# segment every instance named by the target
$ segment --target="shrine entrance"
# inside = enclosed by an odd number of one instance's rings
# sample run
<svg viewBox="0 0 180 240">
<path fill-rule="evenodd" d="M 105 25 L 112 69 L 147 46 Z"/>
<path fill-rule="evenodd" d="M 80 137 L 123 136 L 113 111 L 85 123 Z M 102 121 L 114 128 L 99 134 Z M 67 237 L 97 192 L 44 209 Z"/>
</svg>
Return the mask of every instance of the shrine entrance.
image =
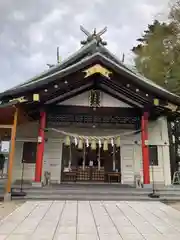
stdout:
<svg viewBox="0 0 180 240">
<path fill-rule="evenodd" d="M 133 108 L 129 112 L 129 108 L 124 107 L 120 108 L 104 107 L 94 108 L 83 106 L 68 106 L 56 106 L 47 109 L 47 129 L 50 131 L 54 131 L 60 135 L 63 140 L 61 166 L 61 182 L 117 182 L 121 182 L 121 169 L 120 144 L 120 131 L 122 135 L 132 131 L 132 135 L 139 130 L 140 120 L 140 109 Z"/>
<path fill-rule="evenodd" d="M 73 144 L 67 146 L 63 143 L 62 160 L 62 167 L 61 182 L 80 182 L 84 181 L 89 182 L 121 182 L 121 175 L 120 148 L 112 145 L 108 143 L 108 149 L 104 152 L 103 147 L 99 147 L 96 143 L 96 149 L 92 149 L 91 146 L 86 146 L 82 149 L 78 149 L 78 147 Z M 71 163 L 69 163 L 69 159 L 71 156 Z"/>
</svg>

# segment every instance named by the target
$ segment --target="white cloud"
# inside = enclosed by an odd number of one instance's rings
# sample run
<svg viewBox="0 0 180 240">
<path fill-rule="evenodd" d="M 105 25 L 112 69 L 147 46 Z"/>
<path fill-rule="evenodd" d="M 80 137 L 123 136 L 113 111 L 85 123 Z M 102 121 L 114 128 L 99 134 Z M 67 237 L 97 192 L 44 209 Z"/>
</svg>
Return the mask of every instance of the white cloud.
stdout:
<svg viewBox="0 0 180 240">
<path fill-rule="evenodd" d="M 7 0 L 5 1 L 0 1 L 0 60 L 1 64 L 0 73 L 0 86 L 1 90 L 8 88 L 21 82 L 26 80 L 34 75 L 39 73 L 47 68 L 46 63 L 56 63 L 56 47 L 60 46 L 60 54 L 63 59 L 77 50 L 80 45 L 80 41 L 84 39 L 85 35 L 79 30 L 79 25 L 84 25 L 90 32 L 96 27 L 98 31 L 105 26 L 108 26 L 108 31 L 103 37 L 108 43 L 108 48 L 121 58 L 123 52 L 126 54 L 126 60 L 129 61 L 131 56 L 130 51 L 136 40 L 151 21 L 156 17 L 162 14 L 167 7 L 168 0 L 115 0 L 111 1 L 107 0 L 93 0 L 89 1 L 79 0 L 55 0 L 51 1 L 47 0 L 33 0 L 29 1 L 17 0 Z"/>
<path fill-rule="evenodd" d="M 137 7 L 137 12 L 139 12 L 139 14 L 142 20 L 144 20 L 146 23 L 147 21 L 150 22 L 153 20 L 154 16 L 157 12 L 156 8 L 157 9 L 158 8 L 154 5 L 152 5 L 145 3 L 141 3 L 143 4 L 139 4 Z"/>
<path fill-rule="evenodd" d="M 19 11 L 14 11 L 12 15 L 12 19 L 13 17 L 15 21 L 21 21 L 25 20 L 25 16 L 23 12 Z"/>
<path fill-rule="evenodd" d="M 65 7 L 60 9 L 55 9 L 46 16 L 45 17 L 40 23 L 40 25 L 44 26 L 55 23 L 56 22 L 58 22 L 62 20 L 63 15 L 67 13 L 68 12 L 68 8 Z"/>
</svg>

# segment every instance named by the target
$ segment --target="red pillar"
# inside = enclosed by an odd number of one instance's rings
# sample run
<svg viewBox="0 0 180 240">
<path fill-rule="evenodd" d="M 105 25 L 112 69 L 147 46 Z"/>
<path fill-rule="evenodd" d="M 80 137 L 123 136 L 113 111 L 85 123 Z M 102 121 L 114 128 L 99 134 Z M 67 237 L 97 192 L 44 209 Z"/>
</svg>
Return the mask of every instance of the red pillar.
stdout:
<svg viewBox="0 0 180 240">
<path fill-rule="evenodd" d="M 42 169 L 43 156 L 44 152 L 45 136 L 44 129 L 46 125 L 46 113 L 42 111 L 40 114 L 39 128 L 38 139 L 37 147 L 36 160 L 35 177 L 35 182 L 39 182 L 41 181 Z"/>
<path fill-rule="evenodd" d="M 144 113 L 141 119 L 141 133 L 142 149 L 142 154 L 143 166 L 143 170 L 144 184 L 150 184 L 150 180 L 149 165 L 149 156 L 148 139 L 148 112 L 144 112 Z"/>
</svg>

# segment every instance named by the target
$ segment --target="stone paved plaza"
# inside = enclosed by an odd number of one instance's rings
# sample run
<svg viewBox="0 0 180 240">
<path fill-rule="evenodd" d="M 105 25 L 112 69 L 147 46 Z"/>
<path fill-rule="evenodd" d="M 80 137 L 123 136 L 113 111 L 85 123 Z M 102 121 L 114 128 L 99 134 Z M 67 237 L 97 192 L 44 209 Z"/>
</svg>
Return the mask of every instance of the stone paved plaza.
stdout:
<svg viewBox="0 0 180 240">
<path fill-rule="evenodd" d="M 41 240 L 39 239 L 49 240 L 53 239 L 58 240 L 93 240 L 97 239 L 108 240 L 116 240 L 120 239 L 129 240 L 139 240 L 144 239 L 151 240 L 172 239 L 180 240 L 180 212 L 166 205 L 159 202 L 104 202 L 98 201 L 92 202 L 78 201 L 41 201 L 37 202 L 34 201 L 30 202 L 26 202 L 7 217 L 0 222 L 0 240 L 8 239 L 9 240 L 22 240 L 26 239 Z"/>
</svg>

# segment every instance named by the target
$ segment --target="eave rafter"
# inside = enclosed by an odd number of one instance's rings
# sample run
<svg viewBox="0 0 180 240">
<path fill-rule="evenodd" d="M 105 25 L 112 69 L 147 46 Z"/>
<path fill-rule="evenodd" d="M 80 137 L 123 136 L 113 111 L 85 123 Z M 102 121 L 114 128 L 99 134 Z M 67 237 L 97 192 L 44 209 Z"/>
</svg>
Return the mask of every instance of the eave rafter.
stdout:
<svg viewBox="0 0 180 240">
<path fill-rule="evenodd" d="M 118 86 L 111 83 L 112 84 L 110 84 L 102 82 L 101 84 L 102 90 L 106 92 L 111 95 L 113 94 L 117 95 L 114 97 L 118 98 L 118 94 L 121 98 L 120 100 L 121 100 L 134 107 L 138 107 L 142 109 L 142 110 L 145 109 L 152 113 L 156 115 L 161 114 L 164 112 L 164 108 L 157 106 L 156 107 L 152 104 L 151 100 L 149 100 L 145 102 L 143 100 L 143 102 L 136 99 L 134 95 L 132 99 L 132 92 L 130 96 L 128 91 L 128 94 L 121 89 L 123 88 L 116 87 Z"/>
<path fill-rule="evenodd" d="M 105 86 L 109 86 L 113 89 L 117 91 L 115 92 L 118 92 L 126 96 L 132 100 L 137 102 L 138 103 L 143 105 L 147 103 L 147 101 L 140 97 L 139 96 L 139 95 L 135 93 L 124 87 L 122 86 L 124 85 L 117 83 L 119 82 L 115 81 L 115 79 L 110 80 L 112 81 L 107 81 L 104 77 L 100 82 L 103 84 L 107 85 Z"/>
<path fill-rule="evenodd" d="M 55 102 L 57 98 L 63 98 L 67 95 L 69 95 L 69 98 L 71 98 L 71 92 L 77 91 L 78 92 L 81 87 L 87 88 L 94 84 L 93 83 L 92 79 L 88 78 L 87 81 L 83 81 L 82 79 L 84 78 L 75 78 L 73 79 L 67 79 L 67 81 L 66 86 L 60 87 L 55 90 L 50 94 L 48 94 L 44 100 L 44 102 L 45 104 L 52 100 L 52 103 L 54 99 L 54 103 Z"/>
<path fill-rule="evenodd" d="M 81 85 L 83 84 L 78 84 L 64 92 L 60 91 L 59 93 L 57 92 L 55 96 L 53 98 L 46 101 L 45 104 L 53 104 L 51 103 L 56 104 L 62 102 L 68 99 L 78 95 L 82 93 L 91 89 L 92 89 L 93 85 L 90 81 L 89 83 L 85 84 Z"/>
<path fill-rule="evenodd" d="M 145 105 L 152 105 L 153 99 L 153 97 L 147 93 L 146 93 L 143 91 L 137 86 L 132 85 L 132 83 L 130 80 L 128 84 L 127 81 L 129 79 L 125 78 L 119 79 L 120 76 L 116 73 L 113 71 L 111 71 L 103 66 L 99 65 L 101 64 L 97 64 L 95 65 L 90 67 L 83 71 L 86 72 L 86 76 L 91 76 L 97 73 L 101 75 L 100 79 L 101 79 L 99 82 L 103 83 L 108 86 L 110 85 L 112 89 L 113 88 L 116 89 L 117 92 L 124 94 L 135 101 L 136 101 L 140 104 Z"/>
<path fill-rule="evenodd" d="M 21 104 L 26 105 L 33 105 L 32 108 L 41 106 L 44 104 L 48 104 L 60 102 L 93 88 L 99 88 L 120 99 L 123 95 L 129 105 L 137 106 L 141 108 L 148 108 L 153 111 L 161 113 L 171 113 L 174 115 L 180 114 L 180 109 L 178 105 L 173 104 L 165 99 L 160 98 L 155 95 L 152 91 L 146 89 L 125 76 L 121 75 L 114 70 L 116 69 L 110 69 L 109 66 L 105 68 L 105 63 L 100 65 L 100 62 L 95 62 L 88 66 L 70 74 L 63 77 L 56 78 L 54 81 L 42 85 L 34 90 L 24 92 L 24 95 L 17 95 L 9 99 L 9 103 L 16 101 Z"/>
<path fill-rule="evenodd" d="M 70 91 L 71 89 L 75 87 L 79 87 L 80 84 L 82 84 L 82 80 L 84 76 L 84 73 L 79 72 L 76 74 L 72 75 L 67 78 L 60 79 L 56 79 L 53 83 L 44 85 L 40 88 L 30 92 L 26 91 L 23 96 L 21 95 L 17 96 L 14 98 L 9 99 L 9 102 L 13 101 L 17 100 L 16 101 L 20 103 L 31 104 L 38 104 L 39 102 L 44 103 L 49 100 L 55 97 L 56 97 L 57 94 L 62 94 L 62 93 Z"/>
<path fill-rule="evenodd" d="M 102 83 L 101 83 L 99 87 L 100 90 L 119 100 L 120 101 L 124 102 L 129 105 L 136 108 L 136 107 L 143 108 L 143 105 L 142 105 L 138 103 L 133 101 L 127 97 L 122 94 L 118 92 L 113 88 L 111 86 L 111 88 L 108 86 Z"/>
</svg>

